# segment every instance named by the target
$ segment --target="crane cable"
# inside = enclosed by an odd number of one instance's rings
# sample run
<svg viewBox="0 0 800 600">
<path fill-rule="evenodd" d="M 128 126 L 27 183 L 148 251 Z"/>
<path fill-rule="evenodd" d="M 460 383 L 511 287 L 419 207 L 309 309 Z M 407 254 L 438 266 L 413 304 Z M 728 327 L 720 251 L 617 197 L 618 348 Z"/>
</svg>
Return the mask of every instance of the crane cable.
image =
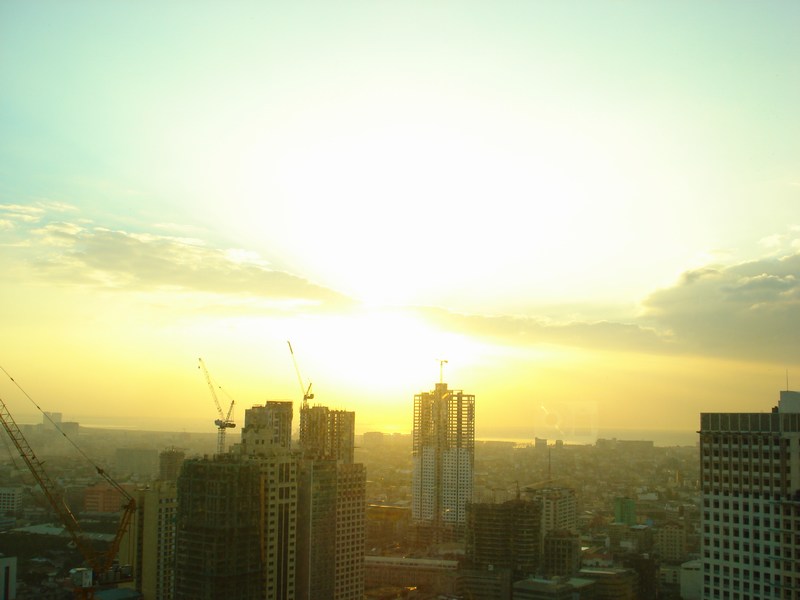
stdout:
<svg viewBox="0 0 800 600">
<path fill-rule="evenodd" d="M 131 498 L 130 494 L 115 481 L 76 444 L 61 428 L 50 416 L 47 412 L 43 410 L 21 386 L 6 370 L 1 364 L 0 369 L 14 384 L 20 391 L 41 413 L 60 434 L 93 466 L 99 475 L 100 475 L 116 489 L 122 492 L 125 497 L 129 499 Z"/>
</svg>

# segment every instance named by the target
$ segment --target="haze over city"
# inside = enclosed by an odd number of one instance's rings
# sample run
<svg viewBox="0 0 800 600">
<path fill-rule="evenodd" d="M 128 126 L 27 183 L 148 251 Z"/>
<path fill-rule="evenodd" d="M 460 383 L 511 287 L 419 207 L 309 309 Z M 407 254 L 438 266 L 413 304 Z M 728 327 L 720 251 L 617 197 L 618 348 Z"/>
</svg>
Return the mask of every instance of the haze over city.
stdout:
<svg viewBox="0 0 800 600">
<path fill-rule="evenodd" d="M 188 3 L 6 2 L 0 6 L 0 327 L 3 342 L 0 363 L 41 407 L 83 424 L 163 430 L 213 431 L 214 408 L 196 359 L 202 356 L 214 378 L 236 401 L 239 415 L 252 404 L 302 397 L 286 342 L 291 339 L 302 375 L 324 405 L 356 411 L 358 431 L 411 431 L 411 398 L 440 379 L 475 396 L 477 438 L 574 437 L 608 429 L 697 431 L 700 411 L 761 411 L 800 380 L 800 69 L 799 6 L 795 3 L 650 3 L 410 2 Z M 0 379 L 0 395 L 21 422 L 40 418 L 11 381 Z"/>
</svg>

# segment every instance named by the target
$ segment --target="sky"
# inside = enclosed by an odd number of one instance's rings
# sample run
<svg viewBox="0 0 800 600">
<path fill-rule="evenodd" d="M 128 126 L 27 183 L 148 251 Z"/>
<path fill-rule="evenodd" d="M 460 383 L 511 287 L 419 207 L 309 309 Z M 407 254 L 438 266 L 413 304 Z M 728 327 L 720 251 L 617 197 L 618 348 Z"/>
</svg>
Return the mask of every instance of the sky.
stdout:
<svg viewBox="0 0 800 600">
<path fill-rule="evenodd" d="M 0 5 L 0 356 L 0 396 L 20 423 L 41 419 L 18 385 L 42 408 L 84 424 L 162 430 L 213 431 L 216 408 L 197 362 L 201 356 L 240 424 L 247 407 L 269 400 L 300 400 L 303 394 L 286 341 L 291 341 L 303 386 L 312 383 L 316 403 L 356 412 L 357 431 L 410 432 L 413 397 L 441 380 L 476 397 L 477 438 L 591 440 L 612 430 L 629 429 L 634 439 L 651 430 L 697 431 L 700 411 L 769 411 L 783 388 L 800 389 L 800 9 L 796 2 L 429 2 L 132 2 L 4 0 Z"/>
</svg>

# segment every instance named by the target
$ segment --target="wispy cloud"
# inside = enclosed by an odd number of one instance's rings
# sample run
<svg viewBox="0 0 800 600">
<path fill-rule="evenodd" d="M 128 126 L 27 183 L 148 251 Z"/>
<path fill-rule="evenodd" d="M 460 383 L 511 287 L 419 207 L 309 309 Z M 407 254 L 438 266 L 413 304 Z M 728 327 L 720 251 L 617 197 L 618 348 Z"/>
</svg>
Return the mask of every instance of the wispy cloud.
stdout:
<svg viewBox="0 0 800 600">
<path fill-rule="evenodd" d="M 685 272 L 673 286 L 658 290 L 645 299 L 642 312 L 627 321 L 573 321 L 559 322 L 539 318 L 534 315 L 520 316 L 463 314 L 440 309 L 419 309 L 429 320 L 449 329 L 517 345 L 552 344 L 592 350 L 614 350 L 655 354 L 681 354 L 768 361 L 796 364 L 800 359 L 800 252 L 727 266 L 707 266 Z"/>
<path fill-rule="evenodd" d="M 40 278 L 52 283 L 88 286 L 112 290 L 143 291 L 201 292 L 241 298 L 272 299 L 278 306 L 301 305 L 305 308 L 341 308 L 353 304 L 348 298 L 334 291 L 289 273 L 270 269 L 267 262 L 254 252 L 240 249 L 211 249 L 196 239 L 135 233 L 60 221 L 29 229 L 37 250 L 36 255 L 28 260 Z"/>
</svg>

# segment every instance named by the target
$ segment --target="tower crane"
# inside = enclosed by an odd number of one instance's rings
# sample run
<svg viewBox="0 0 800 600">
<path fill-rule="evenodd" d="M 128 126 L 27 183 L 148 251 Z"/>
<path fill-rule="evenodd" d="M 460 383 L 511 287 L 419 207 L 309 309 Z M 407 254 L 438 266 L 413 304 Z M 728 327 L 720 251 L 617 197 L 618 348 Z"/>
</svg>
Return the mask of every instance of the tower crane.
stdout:
<svg viewBox="0 0 800 600">
<path fill-rule="evenodd" d="M 71 573 L 75 587 L 75 597 L 83 599 L 94 599 L 95 585 L 107 584 L 114 581 L 120 582 L 128 579 L 112 572 L 122 539 L 129 527 L 136 508 L 135 500 L 129 493 L 99 466 L 94 465 L 98 474 L 115 489 L 122 494 L 125 504 L 119 526 L 111 543 L 105 551 L 97 550 L 83 531 L 75 516 L 66 503 L 63 490 L 53 482 L 43 467 L 43 462 L 38 459 L 27 440 L 13 418 L 2 398 L 0 398 L 0 422 L 47 499 L 70 535 L 72 541 L 91 570 L 75 569 Z"/>
<path fill-rule="evenodd" d="M 217 454 L 222 454 L 225 449 L 225 436 L 227 428 L 235 428 L 236 426 L 231 417 L 235 401 L 232 399 L 226 416 L 224 414 L 216 393 L 215 388 L 208 371 L 202 358 L 199 358 L 199 367 L 203 372 L 206 380 L 216 407 L 219 417 L 214 422 L 218 429 L 217 444 Z"/>
<path fill-rule="evenodd" d="M 311 391 L 312 385 L 310 382 L 307 388 L 304 385 L 303 381 L 292 347 L 291 342 L 287 340 L 287 341 L 300 387 L 301 393 L 303 397 L 303 408 L 308 408 L 308 401 L 314 399 L 314 395 Z"/>
</svg>

